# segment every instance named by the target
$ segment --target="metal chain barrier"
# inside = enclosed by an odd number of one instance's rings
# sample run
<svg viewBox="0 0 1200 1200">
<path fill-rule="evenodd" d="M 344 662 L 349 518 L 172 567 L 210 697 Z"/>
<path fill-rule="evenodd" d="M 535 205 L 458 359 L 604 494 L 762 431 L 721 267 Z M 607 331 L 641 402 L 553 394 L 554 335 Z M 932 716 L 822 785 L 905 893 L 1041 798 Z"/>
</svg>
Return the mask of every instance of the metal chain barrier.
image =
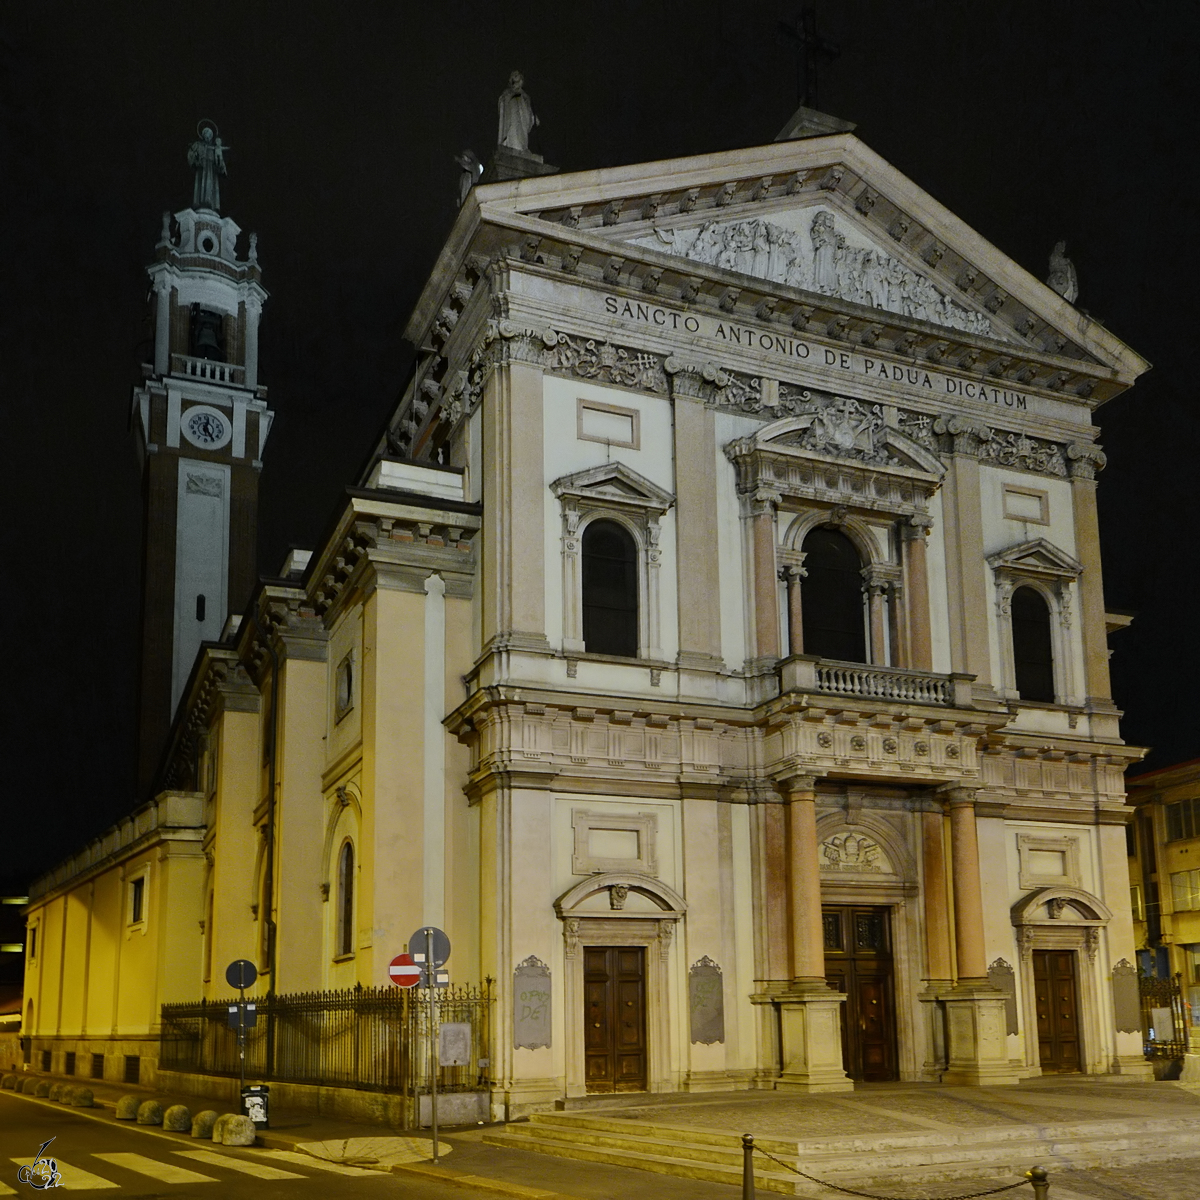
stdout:
<svg viewBox="0 0 1200 1200">
<path fill-rule="evenodd" d="M 745 1152 L 745 1165 L 743 1185 L 744 1200 L 753 1200 L 753 1173 L 751 1163 L 752 1154 L 755 1150 L 774 1163 L 822 1187 L 847 1195 L 870 1200 L 912 1200 L 912 1198 L 893 1197 L 859 1191 L 821 1180 L 802 1171 L 797 1167 L 779 1158 L 755 1144 L 752 1135 L 743 1135 L 743 1147 Z M 988 1190 L 942 1197 L 937 1200 L 977 1200 L 1010 1191 L 1030 1183 L 1034 1190 L 1034 1200 L 1047 1200 L 1049 1191 L 1047 1173 L 1043 1168 L 1035 1167 L 1020 1181 Z"/>
</svg>

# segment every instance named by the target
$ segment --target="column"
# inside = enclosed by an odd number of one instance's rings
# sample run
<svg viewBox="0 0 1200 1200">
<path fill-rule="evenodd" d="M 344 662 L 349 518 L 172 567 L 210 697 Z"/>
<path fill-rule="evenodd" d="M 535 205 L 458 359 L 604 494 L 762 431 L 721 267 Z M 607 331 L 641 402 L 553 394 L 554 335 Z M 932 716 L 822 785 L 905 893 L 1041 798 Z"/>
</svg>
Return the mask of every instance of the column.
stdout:
<svg viewBox="0 0 1200 1200">
<path fill-rule="evenodd" d="M 987 974 L 984 940 L 981 888 L 975 810 L 975 793 L 972 789 L 955 787 L 947 790 L 946 799 L 950 817 L 951 831 L 957 978 L 962 981 L 985 979 Z"/>
<path fill-rule="evenodd" d="M 781 569 L 781 576 L 786 583 L 788 614 L 788 652 L 792 656 L 804 653 L 803 637 L 802 580 L 808 574 L 800 564 L 788 564 Z"/>
<path fill-rule="evenodd" d="M 752 531 L 753 577 L 753 589 L 755 612 L 756 658 L 776 660 L 780 657 L 776 554 L 776 510 L 780 495 L 770 489 L 758 488 L 749 499 L 749 513 Z"/>
<path fill-rule="evenodd" d="M 953 455 L 950 460 L 943 492 L 946 533 L 946 582 L 950 603 L 951 671 L 974 674 L 980 686 L 991 685 L 986 578 L 980 552 L 983 540 L 979 447 L 990 434 L 990 430 L 964 418 L 952 417 L 946 424 L 946 431 L 953 436 Z"/>
<path fill-rule="evenodd" d="M 846 997 L 830 988 L 824 979 L 824 946 L 815 804 L 815 777 L 797 776 L 780 782 L 788 808 L 788 897 L 791 914 L 791 961 L 792 981 L 787 996 L 780 1000 L 782 1072 L 777 1084 L 778 1089 L 811 1092 L 833 1092 L 853 1089 L 842 1065 L 840 1006 Z"/>
<path fill-rule="evenodd" d="M 677 464 L 675 521 L 677 537 L 679 660 L 681 666 L 708 671 L 719 670 L 723 664 L 721 649 L 719 563 L 717 552 L 718 537 L 715 412 L 704 404 L 703 398 L 684 395 L 679 386 L 681 376 L 672 376 L 675 458 Z"/>
<path fill-rule="evenodd" d="M 1004 995 L 988 983 L 975 810 L 975 789 L 952 785 L 941 791 L 950 814 L 953 898 L 957 984 L 942 996 L 946 1014 L 947 1066 L 941 1082 L 961 1086 L 988 1086 L 1017 1084 L 1019 1066 L 1009 1061 L 1006 1036 L 1005 1005 Z"/>
<path fill-rule="evenodd" d="M 799 776 L 787 781 L 785 794 L 788 807 L 788 891 L 790 903 L 792 939 L 791 973 L 794 982 L 819 981 L 824 987 L 824 948 L 818 849 L 815 807 L 815 777 Z"/>
<path fill-rule="evenodd" d="M 905 668 L 911 666 L 911 659 L 904 601 L 905 595 L 903 583 L 899 581 L 892 581 L 887 590 L 887 607 L 890 643 L 891 647 L 891 665 Z"/>
<path fill-rule="evenodd" d="M 864 590 L 867 592 L 870 644 L 868 652 L 872 665 L 888 666 L 888 661 L 885 628 L 885 595 L 888 585 L 883 579 L 871 578 L 867 582 Z"/>
<path fill-rule="evenodd" d="M 927 979 L 934 981 L 949 981 L 955 976 L 951 957 L 949 913 L 949 899 L 946 881 L 946 864 L 943 832 L 944 818 L 940 811 L 922 812 L 922 834 L 924 903 L 923 907 L 927 958 Z"/>
<path fill-rule="evenodd" d="M 1085 666 L 1085 694 L 1089 703 L 1097 700 L 1111 705 L 1111 687 L 1109 677 L 1107 636 L 1096 503 L 1095 471 L 1104 466 L 1106 458 L 1097 446 L 1084 444 L 1068 446 L 1076 552 L 1076 556 L 1084 568 L 1078 582 L 1080 598 L 1080 620 Z M 1068 644 L 1066 654 L 1071 652 Z"/>
<path fill-rule="evenodd" d="M 926 538 L 933 521 L 926 516 L 914 516 L 901 525 L 903 548 L 903 564 L 907 602 L 906 607 L 909 655 L 907 665 L 916 670 L 932 671 L 932 645 L 930 623 L 930 601 L 927 569 Z"/>
</svg>

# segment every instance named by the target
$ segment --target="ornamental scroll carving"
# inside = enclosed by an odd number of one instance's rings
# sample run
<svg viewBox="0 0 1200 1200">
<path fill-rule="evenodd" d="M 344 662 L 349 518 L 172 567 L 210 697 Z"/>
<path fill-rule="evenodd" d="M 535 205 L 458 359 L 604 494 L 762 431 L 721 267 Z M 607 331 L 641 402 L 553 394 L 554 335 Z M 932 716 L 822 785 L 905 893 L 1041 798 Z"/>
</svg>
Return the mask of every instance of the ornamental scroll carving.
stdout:
<svg viewBox="0 0 1200 1200">
<path fill-rule="evenodd" d="M 878 843 L 864 835 L 849 832 L 828 837 L 820 846 L 822 870 L 858 873 L 890 873 L 893 868 Z"/>
<path fill-rule="evenodd" d="M 987 315 L 972 311 L 940 291 L 928 278 L 857 236 L 828 209 L 820 208 L 813 214 L 806 232 L 761 219 L 707 222 L 695 229 L 656 230 L 632 243 L 754 277 L 828 295 L 836 295 L 859 304 L 994 338 L 999 334 Z"/>
</svg>

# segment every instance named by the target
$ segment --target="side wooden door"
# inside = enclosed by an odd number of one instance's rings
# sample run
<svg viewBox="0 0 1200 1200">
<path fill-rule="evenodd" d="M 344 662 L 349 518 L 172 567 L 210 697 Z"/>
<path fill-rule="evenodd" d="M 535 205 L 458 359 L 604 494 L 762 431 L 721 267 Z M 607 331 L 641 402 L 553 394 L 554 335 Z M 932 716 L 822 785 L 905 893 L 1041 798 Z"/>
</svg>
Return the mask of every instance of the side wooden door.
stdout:
<svg viewBox="0 0 1200 1200">
<path fill-rule="evenodd" d="M 588 1092 L 644 1091 L 647 1087 L 645 953 L 644 947 L 584 947 L 585 1082 Z"/>
<path fill-rule="evenodd" d="M 893 971 L 890 943 L 890 911 L 884 906 L 828 906 L 823 909 L 826 980 L 848 996 L 842 1007 L 843 1066 L 851 1079 L 869 1082 L 895 1080 L 898 1076 Z"/>
<path fill-rule="evenodd" d="M 1078 1003 L 1075 952 L 1060 950 L 1033 950 L 1033 967 L 1040 1064 L 1044 1072 L 1077 1072 L 1082 1068 L 1078 1026 Z"/>
</svg>

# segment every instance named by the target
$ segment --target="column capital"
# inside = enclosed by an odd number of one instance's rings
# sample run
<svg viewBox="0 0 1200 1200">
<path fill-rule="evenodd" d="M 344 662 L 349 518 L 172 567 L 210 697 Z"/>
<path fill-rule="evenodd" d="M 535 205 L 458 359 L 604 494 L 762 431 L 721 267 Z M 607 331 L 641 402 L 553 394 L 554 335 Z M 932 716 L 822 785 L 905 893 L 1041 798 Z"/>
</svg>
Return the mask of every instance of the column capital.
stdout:
<svg viewBox="0 0 1200 1200">
<path fill-rule="evenodd" d="M 936 794 L 948 807 L 975 806 L 980 788 L 960 783 L 950 783 L 937 788 Z"/>
<path fill-rule="evenodd" d="M 783 795 L 786 803 L 799 800 L 814 800 L 817 781 L 824 777 L 816 774 L 796 774 L 776 780 L 776 786 Z"/>
<path fill-rule="evenodd" d="M 931 530 L 934 524 L 934 519 L 927 514 L 915 514 L 900 522 L 901 535 L 904 540 L 909 542 L 924 540 Z"/>
</svg>

